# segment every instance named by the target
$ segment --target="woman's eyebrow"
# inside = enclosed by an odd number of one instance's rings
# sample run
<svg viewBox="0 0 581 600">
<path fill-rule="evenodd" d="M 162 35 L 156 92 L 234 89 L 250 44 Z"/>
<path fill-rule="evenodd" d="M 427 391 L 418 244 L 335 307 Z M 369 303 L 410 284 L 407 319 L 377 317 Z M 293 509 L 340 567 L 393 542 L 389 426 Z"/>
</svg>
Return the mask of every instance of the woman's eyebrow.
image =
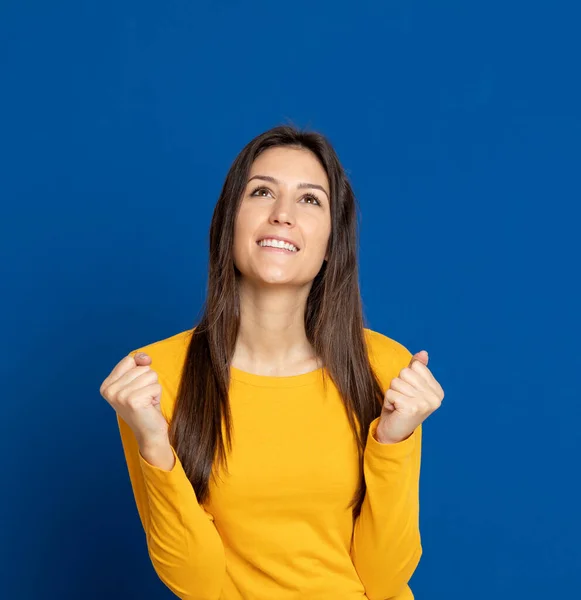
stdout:
<svg viewBox="0 0 581 600">
<path fill-rule="evenodd" d="M 313 188 L 318 189 L 324 192 L 329 199 L 329 195 L 325 189 L 321 186 L 317 184 L 301 182 L 297 184 L 297 189 L 309 188 Z M 248 182 L 254 179 L 259 179 L 271 182 L 276 184 L 280 184 L 281 182 L 275 178 L 271 176 L 265 175 L 255 175 L 248 180 Z"/>
</svg>

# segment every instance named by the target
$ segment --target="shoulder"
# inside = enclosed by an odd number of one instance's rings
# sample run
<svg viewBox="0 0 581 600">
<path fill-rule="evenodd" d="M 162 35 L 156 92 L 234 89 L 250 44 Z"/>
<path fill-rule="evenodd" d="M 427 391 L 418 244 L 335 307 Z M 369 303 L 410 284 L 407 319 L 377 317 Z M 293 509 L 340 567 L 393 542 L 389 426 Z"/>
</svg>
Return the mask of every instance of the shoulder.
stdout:
<svg viewBox="0 0 581 600">
<path fill-rule="evenodd" d="M 384 389 L 388 389 L 391 379 L 398 376 L 402 368 L 408 366 L 413 355 L 405 345 L 386 335 L 368 328 L 364 328 L 364 334 L 370 362 L 373 369 L 377 375 Z"/>
<path fill-rule="evenodd" d="M 147 343 L 129 352 L 130 355 L 134 355 L 138 352 L 144 352 L 151 356 L 153 360 L 157 360 L 160 367 L 168 365 L 175 365 L 177 359 L 184 358 L 191 338 L 192 329 L 188 329 L 165 338 Z"/>
<path fill-rule="evenodd" d="M 127 353 L 132 356 L 139 352 L 143 352 L 150 356 L 152 360 L 150 367 L 158 374 L 158 381 L 162 387 L 161 409 L 165 417 L 169 420 L 173 412 L 186 355 L 193 329 L 189 329 L 162 339 L 151 341 Z"/>
</svg>

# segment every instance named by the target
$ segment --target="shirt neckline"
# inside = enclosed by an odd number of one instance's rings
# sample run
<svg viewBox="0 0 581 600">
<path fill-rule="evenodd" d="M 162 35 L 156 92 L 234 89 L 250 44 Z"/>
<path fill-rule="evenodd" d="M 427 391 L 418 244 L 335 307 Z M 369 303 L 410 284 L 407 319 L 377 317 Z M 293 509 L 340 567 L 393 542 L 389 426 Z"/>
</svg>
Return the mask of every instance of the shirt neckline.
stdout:
<svg viewBox="0 0 581 600">
<path fill-rule="evenodd" d="M 266 387 L 289 388 L 313 384 L 321 378 L 324 367 L 321 367 L 315 370 L 301 374 L 289 376 L 276 376 L 260 375 L 241 370 L 232 366 L 231 365 L 230 370 L 231 379 L 255 386 Z"/>
</svg>

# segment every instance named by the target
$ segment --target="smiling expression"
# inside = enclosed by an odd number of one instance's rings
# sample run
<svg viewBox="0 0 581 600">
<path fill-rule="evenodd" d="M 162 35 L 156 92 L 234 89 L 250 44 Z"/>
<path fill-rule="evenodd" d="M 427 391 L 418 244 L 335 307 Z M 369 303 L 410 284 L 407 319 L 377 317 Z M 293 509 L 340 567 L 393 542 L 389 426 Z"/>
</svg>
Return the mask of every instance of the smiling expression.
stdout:
<svg viewBox="0 0 581 600">
<path fill-rule="evenodd" d="M 285 146 L 271 148 L 261 153 L 252 164 L 236 219 L 234 238 L 234 259 L 236 266 L 243 276 L 269 283 L 289 283 L 298 285 L 312 282 L 327 257 L 327 248 L 331 230 L 330 195 L 330 185 L 325 170 L 314 154 L 308 150 Z M 287 250 L 261 247 L 258 243 L 259 239 L 281 237 L 291 242 L 299 251 L 293 252 Z"/>
</svg>

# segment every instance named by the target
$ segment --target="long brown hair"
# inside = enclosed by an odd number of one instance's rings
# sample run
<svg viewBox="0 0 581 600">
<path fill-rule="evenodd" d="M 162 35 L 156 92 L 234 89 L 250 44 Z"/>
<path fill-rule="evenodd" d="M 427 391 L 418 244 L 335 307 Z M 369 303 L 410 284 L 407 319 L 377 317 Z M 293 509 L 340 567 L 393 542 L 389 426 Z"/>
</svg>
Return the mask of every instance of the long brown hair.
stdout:
<svg viewBox="0 0 581 600">
<path fill-rule="evenodd" d="M 356 200 L 350 183 L 330 142 L 321 133 L 301 130 L 291 125 L 279 125 L 257 136 L 242 149 L 230 167 L 213 213 L 209 235 L 209 272 L 207 294 L 200 320 L 193 330 L 186 355 L 169 432 L 171 441 L 201 504 L 209 497 L 209 481 L 216 457 L 220 465 L 227 468 L 227 452 L 232 450 L 231 431 L 232 424 L 229 404 L 230 366 L 239 330 L 239 317 L 238 272 L 233 259 L 233 242 L 236 217 L 253 161 L 266 149 L 277 146 L 289 146 L 311 150 L 326 170 L 330 185 L 331 231 L 328 248 L 328 256 L 314 280 L 307 299 L 304 323 L 307 337 L 317 357 L 337 388 L 346 407 L 349 421 L 358 443 L 360 471 L 360 484 L 350 504 L 355 518 L 359 514 L 365 491 L 363 472 L 363 456 L 369 425 L 381 412 L 383 392 L 369 361 L 364 334 L 364 322 L 358 277 L 357 253 L 358 241 Z"/>
</svg>

